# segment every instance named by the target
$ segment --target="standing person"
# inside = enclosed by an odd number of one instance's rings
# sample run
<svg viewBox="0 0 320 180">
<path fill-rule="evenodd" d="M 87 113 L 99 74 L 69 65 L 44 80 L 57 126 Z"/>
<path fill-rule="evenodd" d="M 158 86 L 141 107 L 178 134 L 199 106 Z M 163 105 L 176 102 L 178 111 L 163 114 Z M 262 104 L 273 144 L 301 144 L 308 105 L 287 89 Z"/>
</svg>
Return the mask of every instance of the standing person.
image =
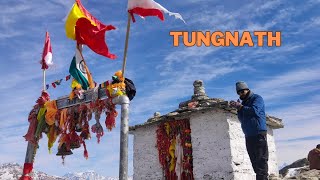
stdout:
<svg viewBox="0 0 320 180">
<path fill-rule="evenodd" d="M 252 92 L 249 88 L 245 82 L 241 81 L 236 83 L 236 91 L 242 101 L 241 104 L 238 98 L 238 101 L 230 101 L 230 107 L 236 108 L 238 113 L 238 118 L 241 123 L 242 129 L 245 135 L 246 147 L 248 153 L 255 173 L 256 173 L 256 180 L 268 180 L 268 156 L 267 133 L 267 127 L 266 122 L 265 107 L 263 98 L 259 95 Z"/>
<path fill-rule="evenodd" d="M 310 164 L 310 170 L 315 169 L 320 170 L 320 144 L 319 144 L 315 147 L 317 148 L 312 149 L 308 154 L 308 160 Z"/>
</svg>

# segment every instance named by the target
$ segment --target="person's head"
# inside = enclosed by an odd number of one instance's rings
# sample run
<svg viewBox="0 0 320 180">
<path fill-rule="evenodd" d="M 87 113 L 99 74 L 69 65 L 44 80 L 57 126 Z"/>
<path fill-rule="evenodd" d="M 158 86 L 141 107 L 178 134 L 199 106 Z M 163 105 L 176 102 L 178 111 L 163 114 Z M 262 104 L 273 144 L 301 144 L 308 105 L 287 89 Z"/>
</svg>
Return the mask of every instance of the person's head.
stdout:
<svg viewBox="0 0 320 180">
<path fill-rule="evenodd" d="M 320 149 L 320 144 L 319 144 L 315 147 L 318 149 Z"/>
<path fill-rule="evenodd" d="M 245 82 L 241 81 L 240 81 L 236 83 L 236 91 L 240 98 L 240 99 L 244 99 L 249 91 L 249 88 Z"/>
</svg>

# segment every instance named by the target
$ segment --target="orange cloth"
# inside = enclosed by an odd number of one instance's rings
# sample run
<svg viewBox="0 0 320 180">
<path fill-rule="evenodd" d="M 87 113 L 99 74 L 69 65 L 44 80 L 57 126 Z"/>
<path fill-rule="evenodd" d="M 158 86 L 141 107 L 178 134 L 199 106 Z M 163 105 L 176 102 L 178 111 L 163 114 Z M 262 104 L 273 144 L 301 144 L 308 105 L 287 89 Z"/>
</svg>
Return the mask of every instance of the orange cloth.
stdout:
<svg viewBox="0 0 320 180">
<path fill-rule="evenodd" d="M 116 74 L 113 75 L 117 76 L 119 80 L 123 82 L 124 80 L 123 75 L 121 70 L 118 71 L 114 73 Z"/>
<path fill-rule="evenodd" d="M 59 128 L 63 130 L 65 129 L 64 125 L 65 127 L 65 123 L 67 119 L 67 113 L 68 109 L 66 108 L 61 111 L 60 119 L 60 123 Z"/>
<path fill-rule="evenodd" d="M 75 93 L 72 91 L 69 95 L 69 99 L 71 100 L 75 97 Z"/>
<path fill-rule="evenodd" d="M 86 71 L 87 73 L 88 71 L 87 76 L 88 76 L 89 88 L 92 89 L 95 87 L 95 84 L 92 77 L 91 73 L 90 73 L 88 68 L 87 65 L 84 66 Z"/>
<path fill-rule="evenodd" d="M 56 101 L 57 100 L 52 100 L 54 101 L 49 101 L 45 103 L 45 107 L 47 110 L 45 117 L 46 123 L 49 125 L 53 125 L 55 121 L 55 116 L 58 110 L 57 108 Z"/>
</svg>

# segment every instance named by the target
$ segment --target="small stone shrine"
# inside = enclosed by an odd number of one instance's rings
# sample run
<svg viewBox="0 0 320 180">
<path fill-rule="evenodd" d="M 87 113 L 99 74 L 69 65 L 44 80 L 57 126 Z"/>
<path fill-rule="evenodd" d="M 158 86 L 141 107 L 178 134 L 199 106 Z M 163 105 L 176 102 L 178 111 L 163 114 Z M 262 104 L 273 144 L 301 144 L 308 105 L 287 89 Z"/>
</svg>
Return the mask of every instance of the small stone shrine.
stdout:
<svg viewBox="0 0 320 180">
<path fill-rule="evenodd" d="M 157 113 L 145 123 L 129 127 L 130 134 L 134 135 L 133 157 L 134 179 L 140 180 L 144 179 L 148 180 L 153 179 L 210 179 L 215 180 L 217 179 L 254 180 L 255 176 L 248 155 L 246 151 L 244 135 L 241 128 L 241 125 L 237 117 L 237 113 L 236 109 L 230 108 L 227 101 L 217 98 L 210 98 L 206 95 L 202 80 L 196 80 L 193 85 L 194 87 L 194 94 L 190 100 L 180 103 L 178 109 L 164 115 Z M 280 119 L 267 115 L 267 121 L 268 129 L 267 134 L 269 153 L 269 174 L 278 175 L 278 166 L 276 154 L 276 147 L 273 134 L 273 130 L 285 127 Z"/>
</svg>

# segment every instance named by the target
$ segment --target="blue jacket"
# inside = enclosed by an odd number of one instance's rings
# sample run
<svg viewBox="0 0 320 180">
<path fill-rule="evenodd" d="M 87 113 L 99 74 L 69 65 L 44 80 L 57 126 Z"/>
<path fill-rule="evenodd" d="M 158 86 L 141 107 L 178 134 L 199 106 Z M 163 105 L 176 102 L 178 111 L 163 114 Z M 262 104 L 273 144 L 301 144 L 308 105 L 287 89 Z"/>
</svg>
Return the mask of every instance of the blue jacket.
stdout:
<svg viewBox="0 0 320 180">
<path fill-rule="evenodd" d="M 258 95 L 251 92 L 248 98 L 242 102 L 243 107 L 238 111 L 238 117 L 241 123 L 241 126 L 244 133 L 246 137 L 250 136 L 254 136 L 259 134 L 260 133 L 258 132 L 267 131 L 266 119 L 264 101 L 262 97 Z"/>
</svg>

